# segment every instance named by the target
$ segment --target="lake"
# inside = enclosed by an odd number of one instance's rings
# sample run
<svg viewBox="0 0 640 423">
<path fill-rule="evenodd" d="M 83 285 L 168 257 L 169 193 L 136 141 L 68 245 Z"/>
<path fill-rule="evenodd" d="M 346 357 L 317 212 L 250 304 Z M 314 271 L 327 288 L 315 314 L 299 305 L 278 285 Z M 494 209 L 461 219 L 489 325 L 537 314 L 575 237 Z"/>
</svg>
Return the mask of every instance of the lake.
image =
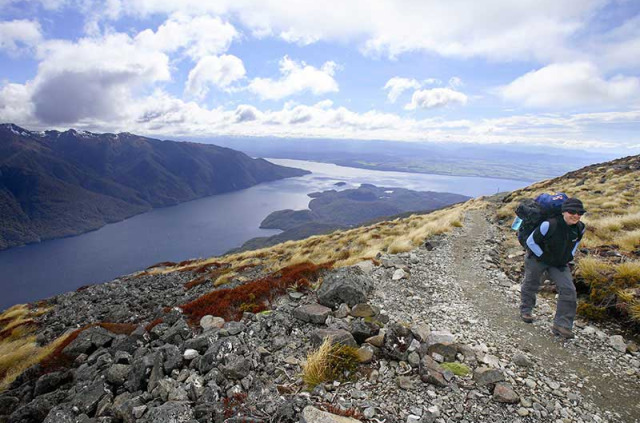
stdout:
<svg viewBox="0 0 640 423">
<path fill-rule="evenodd" d="M 529 185 L 531 182 L 489 178 L 461 177 L 367 170 L 299 160 L 268 159 L 277 164 L 310 170 L 313 174 L 258 185 L 241 191 L 208 197 L 148 212 L 117 223 L 107 225 L 95 231 L 72 237 L 47 241 L 7 250 L 0 252 L 0 286 L 4 293 L 0 302 L 0 310 L 15 304 L 38 300 L 72 290 L 84 285 L 103 282 L 140 270 L 159 262 L 220 255 L 254 237 L 273 235 L 281 231 L 260 229 L 259 224 L 271 212 L 283 209 L 306 209 L 310 199 L 306 194 L 331 189 L 357 188 L 362 182 L 384 187 L 400 187 L 414 190 L 450 192 L 471 196 L 490 195 L 500 191 L 509 191 Z M 335 187 L 336 182 L 344 182 L 345 186 Z"/>
</svg>

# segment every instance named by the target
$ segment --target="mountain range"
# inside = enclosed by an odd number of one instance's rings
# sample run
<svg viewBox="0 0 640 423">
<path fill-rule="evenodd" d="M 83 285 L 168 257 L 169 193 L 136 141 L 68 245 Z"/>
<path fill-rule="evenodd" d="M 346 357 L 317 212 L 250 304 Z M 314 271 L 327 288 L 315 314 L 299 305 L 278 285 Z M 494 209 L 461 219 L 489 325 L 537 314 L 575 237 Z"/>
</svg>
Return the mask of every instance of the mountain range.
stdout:
<svg viewBox="0 0 640 423">
<path fill-rule="evenodd" d="M 155 208 L 173 205 L 206 196 L 239 190 L 264 182 L 307 174 L 308 171 L 275 165 L 263 159 L 254 159 L 243 153 L 228 148 L 189 142 L 162 141 L 128 133 L 110 134 L 99 134 L 74 130 L 33 132 L 12 124 L 0 124 L 0 249 L 86 232 Z"/>
</svg>

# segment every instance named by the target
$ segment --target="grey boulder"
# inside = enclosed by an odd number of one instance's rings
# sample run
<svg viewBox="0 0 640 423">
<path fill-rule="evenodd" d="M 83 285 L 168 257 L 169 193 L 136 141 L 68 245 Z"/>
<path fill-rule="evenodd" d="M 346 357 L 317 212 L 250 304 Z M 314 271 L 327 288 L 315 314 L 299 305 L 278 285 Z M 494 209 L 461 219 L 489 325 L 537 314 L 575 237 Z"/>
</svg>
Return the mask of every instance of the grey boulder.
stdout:
<svg viewBox="0 0 640 423">
<path fill-rule="evenodd" d="M 371 278 L 364 273 L 359 267 L 348 267 L 338 269 L 330 273 L 326 274 L 322 284 L 317 293 L 319 303 L 329 307 L 336 307 L 342 303 L 346 303 L 350 306 L 366 302 L 367 296 L 372 287 L 372 283 Z"/>
</svg>

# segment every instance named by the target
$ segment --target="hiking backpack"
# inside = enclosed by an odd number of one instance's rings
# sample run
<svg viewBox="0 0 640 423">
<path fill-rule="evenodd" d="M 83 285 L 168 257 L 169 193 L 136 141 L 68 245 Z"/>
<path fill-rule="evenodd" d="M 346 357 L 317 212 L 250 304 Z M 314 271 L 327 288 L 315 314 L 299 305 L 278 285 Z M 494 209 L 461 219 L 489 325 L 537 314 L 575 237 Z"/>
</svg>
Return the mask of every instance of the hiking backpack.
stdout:
<svg viewBox="0 0 640 423">
<path fill-rule="evenodd" d="M 556 221 L 550 218 L 561 216 L 561 208 L 563 203 L 569 197 L 563 193 L 548 194 L 544 193 L 533 199 L 525 199 L 518 205 L 515 211 L 517 216 L 512 228 L 516 229 L 519 243 L 525 248 L 527 248 L 526 242 L 531 233 L 544 221 L 550 219 L 552 224 Z M 555 226 L 549 230 L 553 232 Z"/>
</svg>

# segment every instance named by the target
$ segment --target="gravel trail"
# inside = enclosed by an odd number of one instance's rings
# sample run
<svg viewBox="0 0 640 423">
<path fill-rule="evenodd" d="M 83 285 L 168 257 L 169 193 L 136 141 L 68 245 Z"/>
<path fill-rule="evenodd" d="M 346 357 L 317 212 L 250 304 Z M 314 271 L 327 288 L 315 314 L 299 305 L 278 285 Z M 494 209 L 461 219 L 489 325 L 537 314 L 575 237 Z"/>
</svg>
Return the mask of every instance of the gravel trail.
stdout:
<svg viewBox="0 0 640 423">
<path fill-rule="evenodd" d="M 457 341 L 471 345 L 484 356 L 479 362 L 501 369 L 521 399 L 519 404 L 496 406 L 487 400 L 480 409 L 477 395 L 471 402 L 469 393 L 448 393 L 435 402 L 444 410 L 456 410 L 447 415 L 447 421 L 517 421 L 586 422 L 599 421 L 622 422 L 640 422 L 640 387 L 637 355 L 620 353 L 609 346 L 609 334 L 601 329 L 585 324 L 575 328 L 576 340 L 566 341 L 553 335 L 550 330 L 555 306 L 555 300 L 540 296 L 535 324 L 526 324 L 519 319 L 519 281 L 512 281 L 496 265 L 491 253 L 502 240 L 500 231 L 487 218 L 489 211 L 473 210 L 467 213 L 463 227 L 448 236 L 435 241 L 432 251 L 424 247 L 396 256 L 385 256 L 382 260 L 402 260 L 409 274 L 408 280 L 395 281 L 390 277 L 391 269 L 377 271 L 373 274 L 379 281 L 372 301 L 387 312 L 392 319 L 412 325 L 426 325 L 432 330 L 446 330 L 456 335 Z M 525 368 L 514 364 L 514 356 L 521 354 L 531 360 L 531 367 Z"/>
</svg>

